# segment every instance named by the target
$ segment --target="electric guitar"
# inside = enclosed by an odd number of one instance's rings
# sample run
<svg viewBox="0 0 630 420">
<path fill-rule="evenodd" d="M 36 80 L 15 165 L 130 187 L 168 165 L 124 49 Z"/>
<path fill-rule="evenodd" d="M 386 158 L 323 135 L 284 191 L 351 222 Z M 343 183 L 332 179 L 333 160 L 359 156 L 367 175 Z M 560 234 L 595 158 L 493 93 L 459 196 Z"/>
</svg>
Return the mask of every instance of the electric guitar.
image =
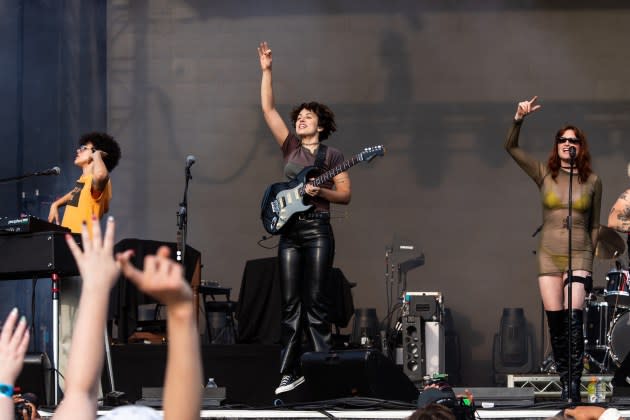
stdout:
<svg viewBox="0 0 630 420">
<path fill-rule="evenodd" d="M 309 174 L 319 170 L 314 166 L 305 167 L 292 181 L 275 183 L 269 186 L 265 192 L 261 204 L 261 220 L 266 231 L 271 234 L 278 234 L 294 215 L 309 210 L 313 205 L 304 203 L 305 185 L 309 183 L 317 187 L 326 182 L 340 173 L 361 162 L 369 162 L 375 157 L 384 155 L 386 149 L 381 145 L 366 148 L 361 152 L 337 166 L 309 181 Z"/>
</svg>

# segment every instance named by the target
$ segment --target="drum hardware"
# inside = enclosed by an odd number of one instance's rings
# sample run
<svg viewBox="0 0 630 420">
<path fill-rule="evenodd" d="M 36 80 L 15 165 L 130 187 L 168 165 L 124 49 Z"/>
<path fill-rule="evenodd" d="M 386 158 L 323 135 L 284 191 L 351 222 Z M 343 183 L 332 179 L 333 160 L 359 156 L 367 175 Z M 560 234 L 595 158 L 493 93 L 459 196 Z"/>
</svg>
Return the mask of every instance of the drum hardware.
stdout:
<svg viewBox="0 0 630 420">
<path fill-rule="evenodd" d="M 553 374 L 557 373 L 557 366 L 553 357 L 553 353 L 549 353 L 545 359 L 542 361 L 540 369 L 541 373 L 546 373 Z"/>
<path fill-rule="evenodd" d="M 596 288 L 585 298 L 584 315 L 584 359 L 586 369 L 599 373 L 608 373 L 616 370 L 630 352 L 630 270 L 627 269 L 616 259 L 614 264 L 606 276 L 606 286 L 602 288 Z M 606 259 L 615 258 L 625 251 L 625 245 L 617 233 L 608 227 L 600 226 L 600 237 L 596 252 L 597 258 Z M 554 368 L 553 359 L 548 357 L 541 365 L 541 372 L 551 372 Z"/>
<path fill-rule="evenodd" d="M 621 308 L 630 309 L 630 271 L 619 268 L 614 268 L 609 271 L 606 276 L 606 287 L 604 291 L 604 297 L 610 306 L 616 308 L 620 307 Z"/>
<path fill-rule="evenodd" d="M 585 352 L 584 356 L 585 362 L 585 366 L 589 365 L 594 365 L 598 368 L 597 372 L 604 374 L 609 372 L 607 365 L 608 365 L 608 355 L 609 351 L 607 349 L 604 358 L 602 362 L 599 361 L 589 353 Z M 589 371 L 593 370 L 589 368 Z"/>
<path fill-rule="evenodd" d="M 585 351 L 598 350 L 606 350 L 607 346 L 607 335 L 610 325 L 609 307 L 607 301 L 588 300 L 585 302 L 584 315 L 583 332 L 585 343 Z"/>
<path fill-rule="evenodd" d="M 607 333 L 610 327 L 611 319 L 608 302 L 599 299 L 597 294 L 592 293 L 585 299 L 583 332 L 584 334 L 584 365 L 587 371 L 594 371 L 600 373 L 608 373 L 609 351 L 607 337 Z"/>
<path fill-rule="evenodd" d="M 615 370 L 630 351 L 630 339 L 625 338 L 630 330 L 630 308 L 623 305 L 615 304 L 619 295 L 607 294 L 605 289 L 589 295 L 585 301 L 584 314 L 585 365 L 590 367 L 586 369 L 598 373 L 607 373 Z M 610 284 L 619 284 L 615 281 L 624 276 L 612 276 L 614 281 Z M 618 273 L 612 269 L 611 273 Z"/>
<path fill-rule="evenodd" d="M 623 254 L 626 248 L 623 240 L 615 230 L 605 225 L 600 225 L 598 233 L 598 240 L 595 252 L 595 256 L 601 259 L 611 259 Z"/>
</svg>

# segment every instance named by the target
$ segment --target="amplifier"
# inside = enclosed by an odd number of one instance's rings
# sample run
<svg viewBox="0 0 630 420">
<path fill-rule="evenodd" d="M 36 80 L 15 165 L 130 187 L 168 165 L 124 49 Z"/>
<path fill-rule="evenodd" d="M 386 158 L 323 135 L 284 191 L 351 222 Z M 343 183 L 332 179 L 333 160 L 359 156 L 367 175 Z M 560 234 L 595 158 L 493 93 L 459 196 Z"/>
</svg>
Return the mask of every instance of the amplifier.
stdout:
<svg viewBox="0 0 630 420">
<path fill-rule="evenodd" d="M 375 349 L 355 349 L 326 352 L 305 352 L 301 358 L 302 370 L 306 380 L 305 386 L 310 395 L 310 401 L 318 401 L 349 397 L 360 397 L 411 402 L 415 402 L 418 397 L 418 389 L 391 360 Z"/>
<path fill-rule="evenodd" d="M 403 315 L 420 317 L 425 321 L 441 322 L 443 318 L 443 298 L 441 292 L 406 292 L 404 296 L 403 309 L 402 307 Z"/>
</svg>

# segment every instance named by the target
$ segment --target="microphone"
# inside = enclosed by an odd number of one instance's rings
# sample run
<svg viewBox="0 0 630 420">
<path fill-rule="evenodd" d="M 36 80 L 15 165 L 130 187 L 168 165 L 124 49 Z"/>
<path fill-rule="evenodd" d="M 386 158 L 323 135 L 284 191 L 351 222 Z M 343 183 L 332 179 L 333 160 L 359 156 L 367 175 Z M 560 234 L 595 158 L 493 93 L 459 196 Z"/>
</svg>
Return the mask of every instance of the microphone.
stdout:
<svg viewBox="0 0 630 420">
<path fill-rule="evenodd" d="M 570 146 L 572 147 L 569 147 L 569 154 L 571 159 L 575 159 L 576 155 L 576 148 L 574 146 Z"/>
<path fill-rule="evenodd" d="M 59 175 L 61 171 L 59 167 L 55 166 L 55 167 L 39 172 L 35 172 L 34 175 L 36 176 L 55 175 Z"/>
<path fill-rule="evenodd" d="M 196 161 L 194 155 L 188 155 L 186 159 L 186 169 L 189 169 Z"/>
</svg>

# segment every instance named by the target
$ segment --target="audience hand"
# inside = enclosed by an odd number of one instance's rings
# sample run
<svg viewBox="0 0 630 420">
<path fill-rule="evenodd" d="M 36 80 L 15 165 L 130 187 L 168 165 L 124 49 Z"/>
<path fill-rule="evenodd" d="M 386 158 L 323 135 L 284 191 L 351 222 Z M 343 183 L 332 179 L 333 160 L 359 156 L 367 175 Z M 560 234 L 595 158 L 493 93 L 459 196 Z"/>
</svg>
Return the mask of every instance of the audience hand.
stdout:
<svg viewBox="0 0 630 420">
<path fill-rule="evenodd" d="M 163 246 L 158 249 L 156 255 L 149 255 L 145 257 L 143 271 L 138 270 L 130 261 L 133 251 L 126 251 L 116 256 L 124 275 L 137 286 L 140 291 L 153 297 L 161 303 L 167 305 L 168 309 L 173 309 L 181 304 L 190 305 L 192 301 L 192 293 L 191 289 L 184 279 L 182 265 L 174 261 L 169 258 L 170 251 L 168 247 Z"/>
<path fill-rule="evenodd" d="M 564 410 L 565 417 L 570 416 L 576 420 L 597 420 L 605 410 L 603 407 L 595 406 L 578 406 L 574 408 L 568 408 Z"/>
<path fill-rule="evenodd" d="M 27 350 L 29 342 L 29 333 L 26 320 L 23 316 L 18 322 L 18 309 L 14 308 L 9 314 L 3 325 L 0 335 L 0 383 L 13 386 L 22 368 L 25 354 Z"/>
<path fill-rule="evenodd" d="M 19 405 L 17 404 L 22 404 L 22 416 L 23 420 L 34 420 L 41 419 L 40 415 L 35 404 L 27 400 L 20 395 L 14 395 L 13 400 L 14 404 Z"/>
<path fill-rule="evenodd" d="M 114 219 L 110 216 L 107 221 L 107 225 L 104 237 L 102 237 L 100 225 L 97 219 L 93 217 L 92 224 L 92 238 L 88 233 L 86 225 L 83 225 L 81 234 L 83 249 L 78 246 L 73 237 L 69 234 L 66 235 L 66 240 L 71 251 L 76 261 L 82 280 L 82 285 L 83 293 L 87 291 L 95 291 L 102 293 L 109 290 L 113 287 L 119 276 L 120 268 L 118 264 L 114 259 L 113 254 L 115 227 Z"/>
</svg>

